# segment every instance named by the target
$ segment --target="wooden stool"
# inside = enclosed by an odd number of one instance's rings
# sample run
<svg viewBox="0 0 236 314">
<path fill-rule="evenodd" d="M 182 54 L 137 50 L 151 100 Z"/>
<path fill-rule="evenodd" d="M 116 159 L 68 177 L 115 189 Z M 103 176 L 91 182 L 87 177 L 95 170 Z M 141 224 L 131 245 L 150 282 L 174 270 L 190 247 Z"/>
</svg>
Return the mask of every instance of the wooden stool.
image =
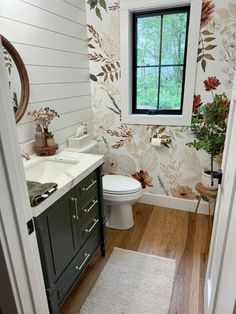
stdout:
<svg viewBox="0 0 236 314">
<path fill-rule="evenodd" d="M 204 196 L 210 198 L 213 198 L 215 202 L 215 200 L 217 196 L 218 189 L 212 190 L 208 189 L 203 186 L 201 182 L 200 182 L 196 184 L 195 189 L 199 192 L 200 196 L 195 210 L 195 215 L 197 212 L 203 195 Z M 211 211 L 210 203 L 210 199 L 209 198 L 208 202 L 209 217 L 209 221 L 210 221 Z M 214 206 L 213 208 L 213 216 L 214 214 Z"/>
</svg>

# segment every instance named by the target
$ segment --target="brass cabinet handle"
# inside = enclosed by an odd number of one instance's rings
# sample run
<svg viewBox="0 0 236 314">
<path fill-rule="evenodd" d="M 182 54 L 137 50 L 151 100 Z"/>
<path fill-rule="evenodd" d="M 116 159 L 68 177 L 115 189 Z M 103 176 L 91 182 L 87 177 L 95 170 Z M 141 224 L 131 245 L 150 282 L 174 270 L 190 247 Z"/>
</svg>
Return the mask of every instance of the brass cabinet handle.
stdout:
<svg viewBox="0 0 236 314">
<path fill-rule="evenodd" d="M 84 213 L 89 213 L 90 211 L 98 202 L 97 200 L 93 200 L 92 203 L 92 204 L 87 210 L 86 208 L 84 209 L 83 210 Z"/>
<path fill-rule="evenodd" d="M 83 262 L 82 262 L 80 266 L 76 266 L 75 269 L 77 270 L 81 270 L 84 265 L 90 256 L 90 254 L 86 253 L 85 254 L 85 258 Z"/>
<path fill-rule="evenodd" d="M 71 201 L 74 203 L 75 207 L 76 215 L 71 216 L 73 217 L 73 219 L 79 220 L 78 211 L 78 203 L 77 198 L 71 198 Z"/>
<path fill-rule="evenodd" d="M 97 180 L 92 180 L 90 185 L 87 187 L 82 187 L 82 191 L 88 191 L 91 187 L 97 183 Z"/>
<path fill-rule="evenodd" d="M 96 219 L 93 219 L 94 222 L 92 226 L 88 229 L 86 227 L 85 232 L 90 233 L 94 228 L 98 222 L 100 220 Z"/>
</svg>

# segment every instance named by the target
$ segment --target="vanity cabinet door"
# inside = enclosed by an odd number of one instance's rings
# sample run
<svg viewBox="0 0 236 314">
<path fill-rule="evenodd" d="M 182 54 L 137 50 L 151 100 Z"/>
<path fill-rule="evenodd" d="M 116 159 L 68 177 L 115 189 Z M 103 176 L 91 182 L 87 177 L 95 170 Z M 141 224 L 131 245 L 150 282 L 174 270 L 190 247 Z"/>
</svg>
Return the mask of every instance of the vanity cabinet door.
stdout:
<svg viewBox="0 0 236 314">
<path fill-rule="evenodd" d="M 66 268 L 76 254 L 80 245 L 80 239 L 77 226 L 78 222 L 78 213 L 76 200 L 70 191 L 51 206 L 41 215 L 35 219 L 35 222 L 39 247 L 44 273 L 46 289 L 50 290 L 53 289 L 54 283 Z"/>
</svg>

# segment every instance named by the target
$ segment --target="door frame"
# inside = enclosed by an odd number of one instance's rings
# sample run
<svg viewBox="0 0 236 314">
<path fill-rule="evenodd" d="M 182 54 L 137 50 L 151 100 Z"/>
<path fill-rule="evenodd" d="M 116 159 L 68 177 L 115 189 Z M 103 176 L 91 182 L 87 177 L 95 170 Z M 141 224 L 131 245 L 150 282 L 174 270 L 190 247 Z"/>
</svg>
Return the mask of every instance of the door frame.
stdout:
<svg viewBox="0 0 236 314">
<path fill-rule="evenodd" d="M 29 236 L 26 222 L 32 219 L 32 213 L 28 195 L 24 172 L 23 163 L 22 163 L 15 119 L 11 104 L 9 89 L 4 60 L 3 59 L 3 50 L 1 40 L 0 41 L 0 118 L 0 189 L 1 193 L 0 202 L 0 227 L 1 245 L 6 267 L 8 272 L 8 277 L 12 290 L 17 310 L 17 313 L 48 313 L 48 307 L 42 272 L 35 231 Z"/>
<path fill-rule="evenodd" d="M 207 269 L 205 280 L 204 295 L 204 314 L 214 314 L 216 309 L 217 298 L 219 290 L 220 281 L 222 280 L 222 269 L 228 237 L 229 228 L 231 219 L 234 202 L 234 194 L 236 190 L 236 176 L 232 186 L 228 187 L 223 175 L 222 183 L 219 187 L 218 192 L 217 200 L 215 208 L 215 214 L 210 248 Z M 228 124 L 222 163 L 222 170 L 223 174 L 226 172 L 226 168 L 229 162 L 230 145 L 232 145 L 234 131 L 236 127 L 236 74 L 235 73 L 233 88 L 232 91 L 231 102 L 231 106 L 228 120 Z M 224 188 L 231 188 L 230 203 L 228 208 L 221 208 L 221 203 L 222 193 Z M 220 243 L 221 249 L 219 253 L 218 259 L 216 261 L 214 254 L 216 249 L 216 245 Z M 214 265 L 214 273 L 213 270 L 213 263 Z"/>
</svg>

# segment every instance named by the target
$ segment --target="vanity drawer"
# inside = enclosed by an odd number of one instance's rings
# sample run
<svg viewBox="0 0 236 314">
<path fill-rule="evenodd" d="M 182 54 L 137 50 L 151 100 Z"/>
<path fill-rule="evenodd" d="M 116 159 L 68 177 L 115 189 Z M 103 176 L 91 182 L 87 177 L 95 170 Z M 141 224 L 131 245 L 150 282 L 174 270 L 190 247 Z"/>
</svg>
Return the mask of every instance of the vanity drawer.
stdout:
<svg viewBox="0 0 236 314">
<path fill-rule="evenodd" d="M 82 243 L 83 243 L 92 235 L 94 231 L 99 225 L 99 217 L 97 213 L 95 216 L 91 217 L 87 224 L 83 225 L 81 229 L 81 233 Z"/>
<path fill-rule="evenodd" d="M 81 249 L 70 265 L 67 269 L 59 279 L 55 285 L 55 288 L 51 294 L 48 290 L 48 296 L 51 309 L 52 313 L 57 313 L 58 309 L 62 304 L 71 290 L 71 288 L 77 280 L 78 278 L 86 267 L 94 253 L 100 244 L 100 231 L 98 225 L 92 232 L 91 236 Z M 56 310 L 57 307 L 57 311 Z"/>
<path fill-rule="evenodd" d="M 81 220 L 83 225 L 87 223 L 94 215 L 99 212 L 99 201 L 97 191 L 88 199 L 87 199 L 83 202 L 79 202 L 78 206 L 80 211 Z"/>
<path fill-rule="evenodd" d="M 80 202 L 86 200 L 86 199 L 91 197 L 91 193 L 93 193 L 98 190 L 98 183 L 97 174 L 95 171 L 92 173 L 87 177 L 80 183 L 79 183 L 78 187 L 80 199 Z"/>
</svg>

